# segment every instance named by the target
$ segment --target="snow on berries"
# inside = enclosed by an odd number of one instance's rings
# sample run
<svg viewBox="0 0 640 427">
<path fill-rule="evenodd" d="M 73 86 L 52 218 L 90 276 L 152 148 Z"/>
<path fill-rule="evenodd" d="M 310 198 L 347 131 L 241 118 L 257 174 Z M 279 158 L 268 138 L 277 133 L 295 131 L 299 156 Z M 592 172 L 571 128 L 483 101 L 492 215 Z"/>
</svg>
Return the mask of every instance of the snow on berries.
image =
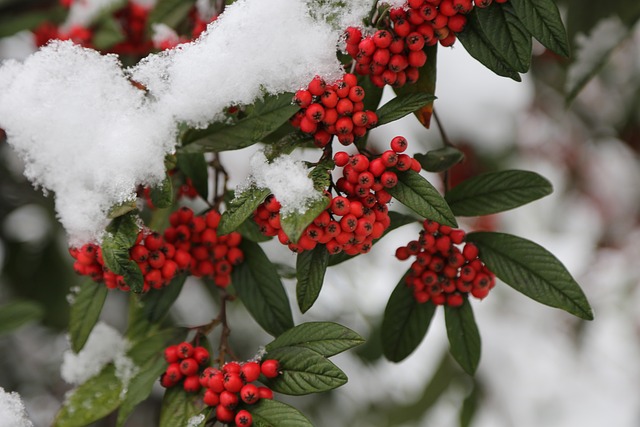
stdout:
<svg viewBox="0 0 640 427">
<path fill-rule="evenodd" d="M 401 260 L 405 260 L 413 256 L 417 259 L 412 264 L 406 279 L 407 284 L 412 290 L 415 298 L 420 304 L 430 301 L 437 305 L 447 305 L 453 307 L 457 307 L 463 304 L 465 296 L 469 294 L 479 299 L 484 299 L 495 284 L 495 276 L 478 257 L 479 253 L 478 248 L 472 243 L 465 243 L 465 232 L 430 220 L 425 220 L 418 240 L 411 241 L 406 246 L 397 248 L 396 257 Z"/>
</svg>

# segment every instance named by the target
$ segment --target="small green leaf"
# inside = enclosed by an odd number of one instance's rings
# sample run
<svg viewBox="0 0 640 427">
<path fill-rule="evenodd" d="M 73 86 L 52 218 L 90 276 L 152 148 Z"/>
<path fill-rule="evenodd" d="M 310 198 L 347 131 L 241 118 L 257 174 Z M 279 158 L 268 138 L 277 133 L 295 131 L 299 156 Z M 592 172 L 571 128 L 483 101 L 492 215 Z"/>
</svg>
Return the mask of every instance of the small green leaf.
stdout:
<svg viewBox="0 0 640 427">
<path fill-rule="evenodd" d="M 515 70 L 522 73 L 527 72 L 530 66 L 532 50 L 531 36 L 528 31 L 515 14 L 510 4 L 499 4 L 494 2 L 489 6 L 485 8 L 477 8 L 476 13 L 477 18 L 488 41 L 496 51 L 500 52 L 502 57 L 509 66 Z"/>
<path fill-rule="evenodd" d="M 422 217 L 435 221 L 441 224 L 457 227 L 457 223 L 455 217 L 444 199 L 440 194 L 427 180 L 417 173 L 412 170 L 398 173 L 398 182 L 396 186 L 387 190 L 390 194 L 400 202 L 411 209 Z"/>
<path fill-rule="evenodd" d="M 136 210 L 137 210 L 137 204 L 135 200 L 130 202 L 125 202 L 121 204 L 114 206 L 109 210 L 108 215 L 108 219 L 114 219 L 127 214 Z"/>
<path fill-rule="evenodd" d="M 256 322 L 268 333 L 276 336 L 294 326 L 289 301 L 276 268 L 267 257 L 259 245 L 251 241 L 243 240 L 239 247 L 244 253 L 245 261 L 232 270 L 232 281 L 239 297 Z"/>
<path fill-rule="evenodd" d="M 156 23 L 163 23 L 172 28 L 176 28 L 188 15 L 189 12 L 193 7 L 195 0 L 158 0 L 152 8 L 148 19 L 150 25 Z"/>
<path fill-rule="evenodd" d="M 182 151 L 186 152 L 221 151 L 232 150 L 244 148 L 259 142 L 268 135 L 275 131 L 299 110 L 298 106 L 291 104 L 292 94 L 284 93 L 285 94 L 267 96 L 262 100 L 257 102 L 253 111 L 249 116 L 232 125 L 226 125 L 215 123 L 205 129 L 197 129 L 186 132 L 183 141 Z"/>
<path fill-rule="evenodd" d="M 467 241 L 473 243 L 479 248 L 481 259 L 493 273 L 505 283 L 527 296 L 543 304 L 564 310 L 582 319 L 593 320 L 593 313 L 585 295 L 580 287 L 560 261 L 552 254 L 538 244 L 522 238 L 508 234 L 491 232 L 474 232 L 467 235 Z"/>
<path fill-rule="evenodd" d="M 153 204 L 156 208 L 167 208 L 171 206 L 173 202 L 173 187 L 171 179 L 167 174 L 161 185 L 156 187 L 152 187 L 150 193 L 151 200 Z"/>
<path fill-rule="evenodd" d="M 152 289 L 147 293 L 141 296 L 142 310 L 147 320 L 152 323 L 157 323 L 164 319 L 164 318 L 169 311 L 173 304 L 177 299 L 182 289 L 187 277 L 187 274 L 180 274 L 172 279 L 167 287 L 160 289 Z"/>
<path fill-rule="evenodd" d="M 397 96 L 383 106 L 376 112 L 378 117 L 378 126 L 397 120 L 419 110 L 434 101 L 436 97 L 429 93 L 421 93 L 409 93 Z"/>
<path fill-rule="evenodd" d="M 101 283 L 96 283 L 91 279 L 83 281 L 76 294 L 72 295 L 72 302 L 70 306 L 69 332 L 72 351 L 77 354 L 81 351 L 99 318 L 109 290 Z"/>
<path fill-rule="evenodd" d="M 286 404 L 276 400 L 268 399 L 261 399 L 258 403 L 252 406 L 250 410 L 253 418 L 253 424 L 257 427 L 313 427 L 310 421 L 301 413 L 296 409 Z"/>
<path fill-rule="evenodd" d="M 352 348 L 361 344 L 365 341 L 360 335 L 348 328 L 339 324 L 332 322 L 305 322 L 283 333 L 265 347 L 268 352 L 276 349 L 288 347 L 301 347 L 308 348 L 326 357 L 330 357 Z"/>
<path fill-rule="evenodd" d="M 106 416 L 118 408 L 121 404 L 122 382 L 116 377 L 114 364 L 108 364 L 101 372 L 76 388 L 68 394 L 62 407 L 54 420 L 53 427 L 84 427 Z"/>
<path fill-rule="evenodd" d="M 198 405 L 198 401 L 201 400 L 198 394 L 191 393 L 187 393 L 180 387 L 173 387 L 166 390 L 164 396 L 161 407 L 159 427 L 171 427 L 186 426 L 189 419 L 194 416 L 199 414 L 201 409 Z"/>
<path fill-rule="evenodd" d="M 423 169 L 429 172 L 444 172 L 463 160 L 464 156 L 463 152 L 453 147 L 447 146 L 439 149 L 429 151 L 425 154 L 416 154 L 414 157 L 421 165 Z"/>
<path fill-rule="evenodd" d="M 298 242 L 307 226 L 313 222 L 313 220 L 329 206 L 330 202 L 329 198 L 322 196 L 312 200 L 307 207 L 304 213 L 294 212 L 281 216 L 281 225 L 283 230 L 292 242 Z"/>
<path fill-rule="evenodd" d="M 11 332 L 28 323 L 40 320 L 44 315 L 43 307 L 39 303 L 23 300 L 10 302 L 0 307 L 0 335 Z"/>
<path fill-rule="evenodd" d="M 333 160 L 330 159 L 319 162 L 309 173 L 308 176 L 312 180 L 314 184 L 314 188 L 318 191 L 322 192 L 330 186 L 331 182 L 331 171 L 335 168 L 335 164 Z"/>
<path fill-rule="evenodd" d="M 132 212 L 125 215 L 115 218 L 107 228 L 107 232 L 103 238 L 102 251 L 105 266 L 115 273 L 123 276 L 125 281 L 132 291 L 137 292 L 141 292 L 143 287 L 143 277 L 140 269 L 136 263 L 129 256 L 129 250 L 135 243 L 139 229 L 136 221 L 137 216 Z"/>
<path fill-rule="evenodd" d="M 465 371 L 470 375 L 474 375 L 479 362 L 481 350 L 481 341 L 479 333 L 474 317 L 472 307 L 467 298 L 465 298 L 463 305 L 459 307 L 455 307 L 445 306 L 445 320 L 448 338 L 450 345 L 450 352 L 454 358 Z"/>
<path fill-rule="evenodd" d="M 93 34 L 92 43 L 97 50 L 107 50 L 122 41 L 126 39 L 126 37 L 121 26 L 113 16 L 107 15 L 100 19 Z"/>
<path fill-rule="evenodd" d="M 222 215 L 218 229 L 218 235 L 228 234 L 235 230 L 246 220 L 247 220 L 270 193 L 270 189 L 262 188 L 250 187 L 233 198 L 227 205 L 227 209 Z"/>
<path fill-rule="evenodd" d="M 177 167 L 183 174 L 191 180 L 193 186 L 201 197 L 206 201 L 208 197 L 208 186 L 209 184 L 208 165 L 203 153 L 177 153 Z"/>
<path fill-rule="evenodd" d="M 323 283 L 326 270 L 328 265 L 329 253 L 324 245 L 317 245 L 314 249 L 297 254 L 296 268 L 297 276 L 297 281 L 296 294 L 299 307 L 303 314 L 310 309 L 316 300 L 321 290 Z"/>
<path fill-rule="evenodd" d="M 518 207 L 543 197 L 552 193 L 553 189 L 551 183 L 543 177 L 534 172 L 517 170 L 508 170 L 483 174 L 469 179 L 455 187 L 446 194 L 445 198 L 455 215 L 462 216 L 476 216 L 487 215 L 504 211 Z"/>
<path fill-rule="evenodd" d="M 343 385 L 347 382 L 347 377 L 336 365 L 320 354 L 308 348 L 300 347 L 282 347 L 268 352 L 265 357 L 279 361 L 281 373 L 278 377 L 267 381 L 267 386 L 279 393 L 296 396 L 329 391 Z"/>
<path fill-rule="evenodd" d="M 495 73 L 500 76 L 507 77 L 519 82 L 521 78 L 517 71 L 512 68 L 505 60 L 499 51 L 497 51 L 489 41 L 480 24 L 478 21 L 476 7 L 467 16 L 467 23 L 465 29 L 456 35 L 468 53 L 482 64 Z"/>
<path fill-rule="evenodd" d="M 400 362 L 412 353 L 422 341 L 428 329 L 435 312 L 436 306 L 430 302 L 421 304 L 416 301 L 411 290 L 405 282 L 407 272 L 397 285 L 390 297 L 385 309 L 382 327 L 382 341 L 384 354 L 387 359 L 393 362 Z"/>
<path fill-rule="evenodd" d="M 533 36 L 543 45 L 556 53 L 565 57 L 570 57 L 570 51 L 568 39 L 558 8 L 553 0 L 511 0 L 511 3 L 517 15 L 522 23 Z"/>
</svg>

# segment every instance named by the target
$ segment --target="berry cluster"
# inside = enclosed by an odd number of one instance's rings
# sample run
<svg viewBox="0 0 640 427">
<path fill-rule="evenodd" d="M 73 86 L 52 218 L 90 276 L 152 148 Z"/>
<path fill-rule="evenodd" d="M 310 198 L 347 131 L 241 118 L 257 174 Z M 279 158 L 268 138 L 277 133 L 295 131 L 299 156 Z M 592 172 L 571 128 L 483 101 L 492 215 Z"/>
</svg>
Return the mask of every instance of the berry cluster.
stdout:
<svg viewBox="0 0 640 427">
<path fill-rule="evenodd" d="M 331 141 L 333 135 L 337 135 L 339 142 L 344 145 L 352 144 L 356 138 L 364 136 L 369 129 L 377 124 L 378 118 L 374 111 L 364 111 L 364 104 L 365 90 L 358 84 L 356 75 L 350 74 L 345 74 L 342 79 L 332 84 L 328 84 L 321 78 L 317 76 L 310 82 L 307 88 L 297 91 L 292 101 L 302 109 L 291 118 L 291 124 L 306 133 L 313 134 L 315 146 L 323 148 Z"/>
<path fill-rule="evenodd" d="M 405 260 L 412 256 L 416 257 L 406 278 L 407 285 L 413 288 L 414 297 L 420 303 L 431 301 L 437 305 L 447 305 L 453 307 L 457 307 L 463 304 L 465 295 L 470 294 L 479 299 L 484 299 L 495 284 L 495 276 L 478 257 L 479 250 L 473 243 L 466 243 L 460 248 L 456 246 L 463 244 L 465 237 L 465 232 L 430 220 L 425 220 L 418 240 L 409 242 L 408 246 L 397 248 L 396 257 L 401 260 Z"/>
<path fill-rule="evenodd" d="M 492 0 L 408 0 L 403 7 L 390 9 L 388 17 L 379 22 L 380 29 L 365 38 L 359 28 L 349 27 L 346 31 L 346 51 L 356 62 L 356 73 L 363 75 L 369 75 L 372 82 L 379 87 L 386 85 L 401 87 L 406 83 L 415 83 L 419 77 L 419 69 L 428 61 L 424 48 L 439 43 L 443 46 L 452 46 L 457 38 L 455 34 L 463 30 L 467 21 L 465 14 L 469 13 L 474 6 L 485 7 L 492 3 Z M 507 0 L 494 0 L 503 4 Z"/>
<path fill-rule="evenodd" d="M 343 252 L 352 255 L 368 252 L 372 246 L 373 240 L 380 238 L 390 224 L 387 205 L 391 199 L 391 195 L 385 190 L 396 186 L 398 179 L 395 171 L 405 171 L 411 169 L 419 172 L 421 168 L 419 162 L 402 152 L 408 147 L 405 137 L 397 136 L 391 142 L 391 149 L 372 159 L 362 154 L 350 155 L 345 152 L 336 152 L 334 159 L 336 166 L 343 168 L 342 175 L 336 182 L 335 187 L 342 195 L 333 196 L 326 194 L 331 199 L 329 206 L 306 228 L 298 243 L 293 243 L 282 229 L 280 222 L 280 205 L 273 195 L 269 196 L 254 213 L 254 218 L 263 233 L 268 236 L 277 236 L 280 242 L 289 246 L 292 251 L 297 252 L 314 249 L 317 244 L 324 244 L 331 255 Z"/>
<path fill-rule="evenodd" d="M 169 365 L 161 377 L 160 381 L 162 386 L 166 388 L 171 388 L 181 383 L 183 388 L 187 392 L 194 393 L 200 391 L 201 387 L 200 380 L 201 371 L 205 368 L 210 357 L 208 350 L 200 346 L 194 347 L 190 342 L 183 342 L 179 344 L 167 347 L 164 351 L 164 355 L 165 359 Z"/>
<path fill-rule="evenodd" d="M 211 277 L 216 285 L 223 288 L 230 284 L 232 268 L 244 260 L 243 252 L 237 247 L 241 241 L 241 235 L 235 232 L 219 237 L 216 230 L 221 217 L 219 212 L 212 210 L 201 216 L 196 216 L 190 208 L 182 207 L 169 216 L 170 226 L 164 231 L 164 235 L 154 232 L 140 231 L 137 241 L 129 250 L 130 258 L 137 263 L 144 277 L 143 292 L 164 287 L 180 272 L 186 272 L 197 277 Z M 101 247 L 94 244 L 86 244 L 80 248 L 70 248 L 70 253 L 75 260 L 74 269 L 79 274 L 89 276 L 97 282 L 103 282 L 110 289 L 130 290 L 123 277 L 109 270 L 104 264 Z"/>
</svg>

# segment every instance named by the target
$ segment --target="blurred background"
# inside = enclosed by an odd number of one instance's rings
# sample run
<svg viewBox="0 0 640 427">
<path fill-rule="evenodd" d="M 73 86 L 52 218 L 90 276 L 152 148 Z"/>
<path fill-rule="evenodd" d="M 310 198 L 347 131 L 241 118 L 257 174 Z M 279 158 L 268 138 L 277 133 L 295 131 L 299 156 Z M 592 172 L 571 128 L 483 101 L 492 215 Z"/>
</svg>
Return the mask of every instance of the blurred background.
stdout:
<svg viewBox="0 0 640 427">
<path fill-rule="evenodd" d="M 378 336 L 382 313 L 390 293 L 408 266 L 393 257 L 394 249 L 417 237 L 419 226 L 409 225 L 393 231 L 368 254 L 329 269 L 318 302 L 303 316 L 298 313 L 295 321 L 336 320 L 368 338 L 367 344 L 333 359 L 349 376 L 349 384 L 331 393 L 301 398 L 281 398 L 303 411 L 318 427 L 457 426 L 491 427 L 640 425 L 640 253 L 639 239 L 640 187 L 640 30 L 636 24 L 640 9 L 636 0 L 615 0 L 586 4 L 578 0 L 558 1 L 573 45 L 574 57 L 567 61 L 534 44 L 533 66 L 520 83 L 493 74 L 469 56 L 458 42 L 452 49 L 439 49 L 435 108 L 449 139 L 467 155 L 452 172 L 453 183 L 483 172 L 515 168 L 536 171 L 554 183 L 553 195 L 518 209 L 478 220 L 464 219 L 461 228 L 499 230 L 525 237 L 543 245 L 559 258 L 582 286 L 593 308 L 596 320 L 587 323 L 563 312 L 537 304 L 500 283 L 485 301 L 472 301 L 483 342 L 481 364 L 474 379 L 463 373 L 449 356 L 442 312 L 438 312 L 424 341 L 412 356 L 397 365 L 383 359 Z M 0 388 L 20 393 L 35 426 L 49 426 L 70 386 L 59 377 L 63 352 L 70 347 L 64 334 L 68 319 L 67 294 L 80 281 L 73 271 L 65 236 L 54 215 L 52 198 L 33 188 L 22 174 L 23 166 L 0 132 Z M 0 0 L 0 59 L 22 58 L 36 48 L 32 31 L 44 22 L 64 19 L 64 10 L 53 1 Z M 436 123 L 427 131 L 411 116 L 372 131 L 370 142 L 383 149 L 394 135 L 406 136 L 414 153 L 442 147 Z M 217 313 L 214 298 L 198 281 L 185 286 L 170 315 L 177 325 L 195 325 L 208 322 Z M 231 307 L 232 343 L 241 357 L 250 357 L 271 338 L 260 333 L 239 302 Z M 601 54 L 591 68 L 590 78 L 571 103 L 567 103 L 567 75 L 580 66 L 574 58 L 587 57 L 591 46 Z M 112 290 L 102 313 L 102 320 L 122 331 L 126 328 L 127 294 Z M 155 426 L 163 390 L 159 386 L 131 417 L 126 426 Z M 247 157 L 255 148 L 221 154 L 233 186 L 244 182 Z M 272 241 L 264 246 L 272 260 L 294 267 L 295 256 Z M 31 321 L 16 326 L 5 314 L 9 306 Z M 285 285 L 293 302 L 296 283 L 287 279 Z M 116 420 L 113 416 L 95 425 L 112 426 Z M 439 186 L 440 176 L 430 175 L 432 182 Z M 612 40 L 611 27 L 620 35 Z"/>
</svg>

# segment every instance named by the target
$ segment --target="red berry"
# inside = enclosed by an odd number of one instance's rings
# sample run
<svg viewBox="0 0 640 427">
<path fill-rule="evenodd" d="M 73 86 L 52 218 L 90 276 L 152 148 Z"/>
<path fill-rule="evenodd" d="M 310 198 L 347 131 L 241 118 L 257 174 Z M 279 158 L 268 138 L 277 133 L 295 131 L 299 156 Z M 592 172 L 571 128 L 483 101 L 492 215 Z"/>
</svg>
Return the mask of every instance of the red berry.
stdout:
<svg viewBox="0 0 640 427">
<path fill-rule="evenodd" d="M 131 259 L 137 262 L 142 262 L 146 261 L 149 255 L 149 251 L 145 246 L 139 245 L 134 245 L 130 250 L 130 255 Z"/>
<path fill-rule="evenodd" d="M 203 347 L 199 347 L 194 348 L 194 353 L 193 357 L 199 365 L 202 365 L 206 363 L 209 359 L 209 352 Z"/>
<path fill-rule="evenodd" d="M 342 151 L 340 152 L 335 153 L 334 157 L 334 161 L 337 167 L 344 167 L 349 161 L 349 157 L 348 153 Z"/>
<path fill-rule="evenodd" d="M 305 113 L 305 117 L 309 120 L 315 123 L 320 123 L 324 118 L 325 113 L 324 108 L 321 104 L 311 104 L 307 109 Z"/>
<path fill-rule="evenodd" d="M 267 387 L 258 387 L 258 391 L 260 399 L 273 399 L 273 391 Z"/>
<path fill-rule="evenodd" d="M 165 376 L 167 376 L 172 382 L 176 383 L 180 381 L 183 377 L 183 375 L 180 369 L 180 365 L 177 363 L 170 363 L 165 372 Z"/>
<path fill-rule="evenodd" d="M 177 345 L 179 357 L 182 359 L 184 359 L 192 357 L 193 355 L 194 348 L 193 347 L 190 343 L 186 342 L 183 342 Z"/>
<path fill-rule="evenodd" d="M 182 374 L 186 376 L 190 376 L 195 375 L 198 371 L 199 368 L 196 360 L 192 358 L 186 358 L 180 362 L 180 370 Z"/>
<path fill-rule="evenodd" d="M 235 416 L 235 412 L 231 409 L 226 408 L 221 402 L 216 408 L 215 414 L 216 420 L 222 423 L 233 423 Z M 222 398 L 222 396 L 219 397 Z"/>
<path fill-rule="evenodd" d="M 239 392 L 243 388 L 244 383 L 239 373 L 233 372 L 225 374 L 224 379 L 224 388 L 228 391 L 235 393 Z"/>
<path fill-rule="evenodd" d="M 236 407 L 239 402 L 239 398 L 236 392 L 232 392 L 227 390 L 220 392 L 220 405 L 228 409 L 232 409 Z"/>
<path fill-rule="evenodd" d="M 254 382 L 259 378 L 260 372 L 260 364 L 256 362 L 247 362 L 242 365 L 241 370 L 241 377 L 248 383 Z"/>
<path fill-rule="evenodd" d="M 259 394 L 258 387 L 253 384 L 247 384 L 242 387 L 240 392 L 240 396 L 243 402 L 248 404 L 252 404 L 256 403 L 259 399 Z"/>
<path fill-rule="evenodd" d="M 178 352 L 178 346 L 173 345 L 168 347 L 164 350 L 164 354 L 165 360 L 169 363 L 175 363 L 179 361 L 180 360 Z"/>
<path fill-rule="evenodd" d="M 198 375 L 192 375 L 186 377 L 183 384 L 183 389 L 187 392 L 194 393 L 200 391 L 201 387 L 201 386 Z"/>
<path fill-rule="evenodd" d="M 241 427 L 250 427 L 252 424 L 252 417 L 250 413 L 246 410 L 239 410 L 235 417 L 235 422 L 236 426 Z"/>
<path fill-rule="evenodd" d="M 295 95 L 293 99 L 293 102 L 299 106 L 301 108 L 306 108 L 311 104 L 312 100 L 312 94 L 307 90 L 298 90 Z"/>
<path fill-rule="evenodd" d="M 155 232 L 153 232 L 145 237 L 144 242 L 145 247 L 150 251 L 158 251 L 163 244 L 163 240 L 162 237 L 159 233 Z"/>
<path fill-rule="evenodd" d="M 468 243 L 464 246 L 463 250 L 463 254 L 465 258 L 469 261 L 471 261 L 477 258 L 479 252 L 477 247 L 472 243 Z"/>
<path fill-rule="evenodd" d="M 280 366 L 278 361 L 273 359 L 269 359 L 261 362 L 261 372 L 265 377 L 270 378 L 274 378 L 278 376 L 279 372 Z"/>
<path fill-rule="evenodd" d="M 206 405 L 211 406 L 215 406 L 219 404 L 220 403 L 220 399 L 219 394 L 210 389 L 207 389 L 204 394 L 203 399 L 203 401 Z"/>
<path fill-rule="evenodd" d="M 322 78 L 318 76 L 315 76 L 313 80 L 309 83 L 308 89 L 311 94 L 315 96 L 321 96 L 325 92 L 326 84 Z"/>
</svg>

